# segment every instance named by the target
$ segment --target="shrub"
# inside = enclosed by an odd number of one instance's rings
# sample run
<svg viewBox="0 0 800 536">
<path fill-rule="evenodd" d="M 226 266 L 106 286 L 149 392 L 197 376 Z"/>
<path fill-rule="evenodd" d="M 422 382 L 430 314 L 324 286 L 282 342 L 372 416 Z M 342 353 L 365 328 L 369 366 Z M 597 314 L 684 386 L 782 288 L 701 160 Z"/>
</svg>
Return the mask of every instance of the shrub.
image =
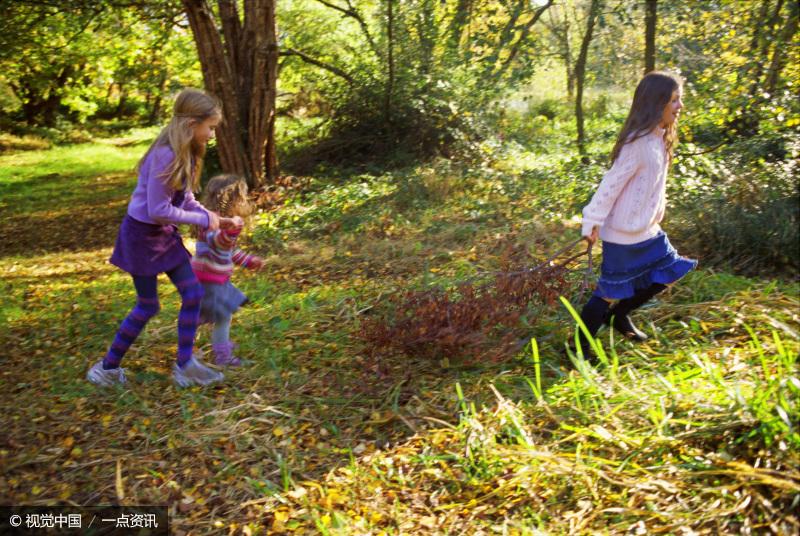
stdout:
<svg viewBox="0 0 800 536">
<path fill-rule="evenodd" d="M 549 120 L 555 119 L 564 112 L 564 106 L 561 100 L 552 98 L 548 98 L 537 102 L 531 103 L 528 109 L 528 116 L 533 117 L 541 116 L 545 117 Z"/>
<path fill-rule="evenodd" d="M 744 274 L 796 273 L 800 265 L 800 193 L 796 179 L 797 159 L 782 160 L 785 155 L 796 155 L 800 146 L 800 137 L 773 133 L 739 141 L 717 154 L 676 157 L 676 178 L 671 188 L 670 196 L 675 206 L 670 218 L 670 229 L 688 249 L 706 263 L 727 267 Z"/>
<path fill-rule="evenodd" d="M 51 143 L 46 139 L 30 135 L 16 136 L 12 134 L 0 132 L 0 152 L 14 151 L 37 150 L 50 149 Z"/>
</svg>

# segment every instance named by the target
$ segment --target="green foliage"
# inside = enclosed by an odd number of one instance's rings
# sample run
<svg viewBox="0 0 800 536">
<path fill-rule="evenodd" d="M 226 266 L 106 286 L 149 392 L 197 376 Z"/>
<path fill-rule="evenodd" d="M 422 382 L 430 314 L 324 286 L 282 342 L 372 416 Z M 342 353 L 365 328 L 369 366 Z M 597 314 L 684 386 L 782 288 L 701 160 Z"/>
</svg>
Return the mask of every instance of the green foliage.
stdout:
<svg viewBox="0 0 800 536">
<path fill-rule="evenodd" d="M 308 190 L 285 200 L 283 207 L 273 211 L 260 213 L 255 218 L 255 239 L 273 243 L 296 236 L 306 236 L 311 237 L 330 230 L 342 228 L 347 231 L 355 231 L 372 215 L 375 207 L 397 188 L 390 175 L 375 177 L 365 175 L 342 184 L 328 184 L 317 182 L 310 184 Z"/>
<path fill-rule="evenodd" d="M 141 122 L 151 123 L 159 119 L 165 97 L 183 85 L 199 85 L 200 76 L 191 35 L 184 29 L 172 30 L 177 12 L 175 4 L 153 2 L 121 7 L 112 3 L 71 0 L 60 4 L 11 2 L 4 7 L 0 49 L 2 112 L 16 123 L 9 129 L 16 134 L 30 133 L 22 125 L 70 130 L 70 123 L 84 123 L 88 118 L 108 119 L 134 116 Z"/>
<path fill-rule="evenodd" d="M 776 130 L 789 131 L 799 123 L 800 106 L 795 96 L 797 83 L 800 78 L 797 31 L 784 41 L 783 29 L 798 17 L 796 4 L 789 2 L 742 2 L 728 0 L 721 2 L 701 2 L 691 6 L 684 4 L 668 5 L 665 13 L 667 20 L 673 20 L 671 37 L 663 41 L 664 63 L 685 74 L 687 83 L 685 91 L 692 126 L 686 139 L 709 145 L 731 140 L 739 136 L 748 137 Z M 768 77 L 777 54 L 782 61 L 773 81 Z"/>
<path fill-rule="evenodd" d="M 670 186 L 670 198 L 675 207 L 669 223 L 676 236 L 706 262 L 728 266 L 745 273 L 793 273 L 800 267 L 800 194 L 797 181 L 797 158 L 800 154 L 800 139 L 795 135 L 760 136 L 732 144 L 718 154 L 678 157 L 675 163 L 676 174 Z"/>
<path fill-rule="evenodd" d="M 456 2 L 416 1 L 391 4 L 392 16 L 388 15 L 389 4 L 353 3 L 343 21 L 340 12 L 331 9 L 326 13 L 312 7 L 322 17 L 312 26 L 330 31 L 324 40 L 309 31 L 305 15 L 299 16 L 303 3 L 297 4 L 283 16 L 288 33 L 287 48 L 300 49 L 324 62 L 327 76 L 311 75 L 304 82 L 303 95 L 318 94 L 331 108 L 330 121 L 317 131 L 318 143 L 309 149 L 310 154 L 289 156 L 288 165 L 303 172 L 321 161 L 347 165 L 371 161 L 402 160 L 405 156 L 461 155 L 473 153 L 479 148 L 474 142 L 487 137 L 491 130 L 481 117 L 505 90 L 532 72 L 540 60 L 536 54 L 529 53 L 541 38 L 542 34 L 522 28 L 533 19 L 535 10 L 493 2 L 478 5 L 468 14 L 462 4 L 457 9 Z M 300 69 L 298 56 L 289 55 L 288 64 Z M 334 16 L 338 25 L 334 31 L 329 22 Z M 290 84 L 301 82 L 293 75 Z"/>
</svg>

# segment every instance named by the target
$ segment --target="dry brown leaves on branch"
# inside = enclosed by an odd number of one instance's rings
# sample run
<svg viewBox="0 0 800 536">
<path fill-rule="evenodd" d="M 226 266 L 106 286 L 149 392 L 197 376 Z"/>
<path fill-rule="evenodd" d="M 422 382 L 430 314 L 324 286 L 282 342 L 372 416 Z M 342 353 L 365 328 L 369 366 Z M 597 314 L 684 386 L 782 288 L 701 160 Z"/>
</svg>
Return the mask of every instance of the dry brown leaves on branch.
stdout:
<svg viewBox="0 0 800 536">
<path fill-rule="evenodd" d="M 540 263 L 532 268 L 508 264 L 489 281 L 478 284 L 472 281 L 461 283 L 451 290 L 439 288 L 407 291 L 390 297 L 386 314 L 365 320 L 358 334 L 370 347 L 373 354 L 391 352 L 430 358 L 457 357 L 468 359 L 486 358 L 499 360 L 519 347 L 518 342 L 530 325 L 536 322 L 534 304 L 553 306 L 570 284 L 567 277 L 571 272 L 570 264 L 585 253 L 581 253 L 555 263 L 552 259 Z"/>
<path fill-rule="evenodd" d="M 308 187 L 308 178 L 299 177 L 287 175 L 277 177 L 273 183 L 267 184 L 250 192 L 250 199 L 254 206 L 266 210 L 270 210 L 280 205 L 285 201 L 286 197 L 294 192 L 301 191 Z"/>
</svg>

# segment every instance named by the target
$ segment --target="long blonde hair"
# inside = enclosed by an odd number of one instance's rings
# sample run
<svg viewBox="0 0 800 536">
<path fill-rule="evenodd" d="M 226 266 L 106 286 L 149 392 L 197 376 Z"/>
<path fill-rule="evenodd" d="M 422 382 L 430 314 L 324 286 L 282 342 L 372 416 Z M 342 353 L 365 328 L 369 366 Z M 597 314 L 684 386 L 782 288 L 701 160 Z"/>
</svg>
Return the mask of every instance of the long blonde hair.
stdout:
<svg viewBox="0 0 800 536">
<path fill-rule="evenodd" d="M 679 89 L 682 85 L 682 80 L 676 75 L 666 72 L 652 71 L 644 76 L 637 86 L 628 116 L 619 134 L 611 155 L 611 164 L 615 161 L 624 145 L 644 136 L 660 125 L 665 107 L 669 104 L 673 92 Z M 677 143 L 677 120 L 664 129 L 663 140 L 670 164 L 671 163 L 674 147 Z"/>
<path fill-rule="evenodd" d="M 152 150 L 157 146 L 168 145 L 174 153 L 174 159 L 164 173 L 168 186 L 174 190 L 182 190 L 188 187 L 194 192 L 198 189 L 206 147 L 195 144 L 193 140 L 194 131 L 192 127 L 214 116 L 221 117 L 221 106 L 215 98 L 202 90 L 191 88 L 185 88 L 176 97 L 171 120 L 161 131 L 156 139 L 136 166 L 137 173 Z"/>
<path fill-rule="evenodd" d="M 248 198 L 248 188 L 244 179 L 236 175 L 230 174 L 221 174 L 210 179 L 205 188 L 202 200 L 203 204 L 207 209 L 215 212 L 224 217 L 230 217 L 237 216 L 245 218 L 251 213 L 252 207 Z"/>
</svg>

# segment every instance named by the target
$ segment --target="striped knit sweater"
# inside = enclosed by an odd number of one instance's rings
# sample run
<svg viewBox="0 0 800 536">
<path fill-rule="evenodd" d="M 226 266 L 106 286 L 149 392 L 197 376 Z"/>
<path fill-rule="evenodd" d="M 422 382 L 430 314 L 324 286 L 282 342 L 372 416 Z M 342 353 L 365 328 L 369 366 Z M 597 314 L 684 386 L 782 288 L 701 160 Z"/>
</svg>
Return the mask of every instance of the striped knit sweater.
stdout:
<svg viewBox="0 0 800 536">
<path fill-rule="evenodd" d="M 203 231 L 196 244 L 196 252 L 190 263 L 199 281 L 204 283 L 223 284 L 228 281 L 233 271 L 234 264 L 248 267 L 254 256 L 246 253 L 236 247 L 236 241 L 241 231 L 240 227 L 210 231 Z"/>
<path fill-rule="evenodd" d="M 664 216 L 666 201 L 666 187 L 668 160 L 663 141 L 664 130 L 658 127 L 650 133 L 624 145 L 609 171 L 604 176 L 590 203 L 583 210 L 582 236 L 589 236 L 594 226 L 600 227 L 599 235 L 602 240 L 619 244 L 634 244 L 654 237 L 661 229 L 659 225 Z"/>
</svg>

